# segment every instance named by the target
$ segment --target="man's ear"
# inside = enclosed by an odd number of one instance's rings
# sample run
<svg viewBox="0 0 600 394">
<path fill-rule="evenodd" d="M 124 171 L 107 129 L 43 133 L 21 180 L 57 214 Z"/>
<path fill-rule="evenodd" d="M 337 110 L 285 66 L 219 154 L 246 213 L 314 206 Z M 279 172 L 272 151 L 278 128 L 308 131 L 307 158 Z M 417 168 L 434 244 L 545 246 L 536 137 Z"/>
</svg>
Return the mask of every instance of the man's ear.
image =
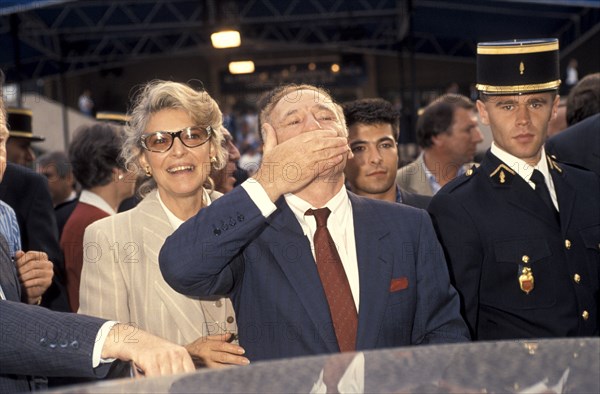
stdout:
<svg viewBox="0 0 600 394">
<path fill-rule="evenodd" d="M 553 120 L 557 118 L 558 109 L 560 104 L 560 96 L 557 94 L 552 105 L 551 120 Z"/>
<path fill-rule="evenodd" d="M 486 109 L 485 103 L 480 100 L 476 100 L 476 105 L 481 121 L 484 125 L 489 125 L 489 115 Z"/>
</svg>

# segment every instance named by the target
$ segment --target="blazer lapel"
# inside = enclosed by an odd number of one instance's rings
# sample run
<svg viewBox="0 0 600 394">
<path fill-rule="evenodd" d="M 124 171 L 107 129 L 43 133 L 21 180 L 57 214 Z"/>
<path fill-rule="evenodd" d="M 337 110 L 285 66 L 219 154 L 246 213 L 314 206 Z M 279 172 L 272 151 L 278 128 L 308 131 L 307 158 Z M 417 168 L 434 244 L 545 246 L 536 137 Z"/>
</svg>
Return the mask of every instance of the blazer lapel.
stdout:
<svg viewBox="0 0 600 394">
<path fill-rule="evenodd" d="M 158 256 L 165 239 L 172 234 L 174 230 L 159 202 L 155 191 L 146 197 L 139 205 L 140 212 L 142 218 L 140 223 L 143 252 L 146 261 L 158 265 Z M 154 289 L 166 305 L 171 305 L 168 309 L 175 321 L 187 343 L 191 342 L 201 336 L 209 334 L 204 332 L 204 327 L 194 323 L 198 316 L 203 316 L 203 312 L 199 300 L 195 299 L 196 301 L 194 310 L 190 310 L 183 301 L 188 297 L 174 292 L 162 278 L 156 278 L 153 274 Z"/>
<path fill-rule="evenodd" d="M 576 196 L 575 190 L 567 181 L 565 174 L 559 170 L 556 164 L 554 162 L 553 167 L 550 171 L 558 201 L 560 221 L 563 234 L 566 235 L 566 231 L 570 223 Z"/>
<path fill-rule="evenodd" d="M 416 160 L 415 164 L 416 166 L 416 172 L 412 177 L 411 186 L 415 193 L 429 196 L 433 195 L 433 191 L 426 174 L 424 169 L 424 165 L 423 154 L 420 154 Z"/>
<path fill-rule="evenodd" d="M 21 296 L 20 285 L 18 281 L 18 277 L 16 267 L 11 258 L 11 252 L 9 248 L 8 243 L 4 237 L 0 233 L 0 285 L 7 300 L 14 301 L 20 301 Z"/>
<path fill-rule="evenodd" d="M 389 295 L 389 289 L 392 276 L 393 261 L 386 248 L 382 248 L 382 240 L 389 234 L 390 229 L 383 226 L 380 219 L 366 203 L 358 197 L 349 192 L 350 200 L 352 204 L 355 238 L 360 285 L 360 296 L 359 317 L 357 339 L 357 350 L 362 350 L 372 348 L 376 345 L 380 329 L 387 305 L 386 301 Z"/>
<path fill-rule="evenodd" d="M 276 203 L 278 208 L 268 219 L 269 226 L 264 231 L 262 237 L 267 240 L 272 240 L 273 244 L 278 246 L 271 249 L 275 256 L 275 260 L 279 265 L 287 278 L 291 286 L 297 294 L 315 327 L 315 332 L 318 332 L 329 352 L 338 352 L 339 350 L 334 332 L 328 304 L 321 282 L 308 238 L 304 234 L 299 223 L 282 196 Z M 298 248 L 294 251 L 281 245 L 289 245 Z"/>
</svg>

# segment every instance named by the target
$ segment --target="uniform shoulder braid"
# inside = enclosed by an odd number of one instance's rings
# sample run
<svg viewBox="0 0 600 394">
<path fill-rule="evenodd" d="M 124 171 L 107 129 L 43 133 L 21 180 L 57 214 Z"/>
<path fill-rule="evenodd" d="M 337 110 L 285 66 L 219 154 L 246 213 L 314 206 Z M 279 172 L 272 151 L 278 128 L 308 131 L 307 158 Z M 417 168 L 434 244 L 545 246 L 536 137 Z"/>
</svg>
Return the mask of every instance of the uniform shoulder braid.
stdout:
<svg viewBox="0 0 600 394">
<path fill-rule="evenodd" d="M 457 177 L 447 184 L 444 188 L 447 192 L 451 192 L 456 189 L 460 187 L 461 185 L 465 184 L 475 177 L 473 176 L 482 170 L 477 165 L 473 164 L 465 173 Z"/>
</svg>

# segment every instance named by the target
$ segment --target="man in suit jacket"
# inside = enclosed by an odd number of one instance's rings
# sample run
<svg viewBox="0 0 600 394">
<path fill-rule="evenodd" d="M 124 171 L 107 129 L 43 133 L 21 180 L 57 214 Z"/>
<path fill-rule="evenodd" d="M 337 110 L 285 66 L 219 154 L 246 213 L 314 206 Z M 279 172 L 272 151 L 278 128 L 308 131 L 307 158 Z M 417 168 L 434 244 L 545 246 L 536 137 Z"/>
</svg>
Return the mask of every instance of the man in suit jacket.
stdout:
<svg viewBox="0 0 600 394">
<path fill-rule="evenodd" d="M 417 141 L 423 151 L 415 161 L 399 169 L 396 176 L 396 183 L 401 187 L 411 192 L 423 195 L 432 196 L 443 186 L 472 167 L 477 145 L 484 139 L 479 129 L 474 104 L 465 96 L 457 94 L 446 94 L 427 106 L 417 122 Z"/>
<path fill-rule="evenodd" d="M 549 119 L 556 114 L 559 101 L 556 91 L 560 83 L 558 71 L 558 39 L 536 41 L 532 40 L 481 43 L 478 47 L 478 88 L 481 94 L 477 104 L 483 123 L 490 125 L 494 140 L 479 168 L 470 171 L 445 187 L 433 197 L 429 208 L 447 256 L 452 280 L 461 296 L 462 309 L 473 338 L 481 340 L 599 335 L 598 310 L 600 282 L 600 179 L 594 173 L 558 163 L 546 155 L 543 147 Z"/>
<path fill-rule="evenodd" d="M 555 155 L 557 159 L 563 162 L 580 166 L 590 170 L 600 175 L 600 113 L 583 120 L 566 129 L 562 132 L 549 139 L 546 143 L 546 148 L 549 153 Z"/>
<path fill-rule="evenodd" d="M 264 158 L 257 174 L 201 211 L 181 226 L 164 244 L 159 257 L 161 271 L 167 282 L 177 291 L 190 295 L 230 295 L 236 310 L 240 342 L 250 360 L 258 360 L 355 350 L 468 340 L 468 336 L 459 312 L 456 292 L 450 285 L 442 252 L 426 213 L 408 206 L 359 197 L 345 190 L 343 170 L 349 150 L 343 112 L 324 90 L 308 85 L 289 85 L 278 88 L 264 96 L 261 117 L 264 142 Z M 316 262 L 311 247 L 322 251 L 320 241 L 312 239 L 317 225 L 311 210 L 323 207 L 331 211 L 328 228 L 340 258 Z M 329 278 L 321 272 L 329 263 L 340 269 L 338 293 L 332 296 L 329 291 Z M 346 321 L 337 320 L 340 313 L 345 315 Z"/>
<path fill-rule="evenodd" d="M 400 188 L 396 183 L 396 172 L 398 165 L 398 154 L 397 143 L 399 135 L 399 114 L 388 101 L 378 98 L 357 100 L 343 104 L 343 109 L 349 136 L 349 144 L 354 157 L 348 160 L 344 173 L 351 191 L 358 195 L 393 202 L 403 203 L 419 208 L 426 209 L 431 199 L 429 196 L 415 194 Z"/>
<path fill-rule="evenodd" d="M 44 177 L 24 167 L 9 162 L 0 185 L 0 199 L 12 207 L 16 214 L 21 234 L 21 242 L 23 251 L 41 251 L 46 253 L 54 265 L 54 275 L 53 282 L 42 298 L 42 305 L 54 310 L 69 311 L 66 293 L 63 283 L 64 274 L 63 259 L 58 242 L 58 232 L 50 195 L 48 190 L 47 181 Z"/>
</svg>

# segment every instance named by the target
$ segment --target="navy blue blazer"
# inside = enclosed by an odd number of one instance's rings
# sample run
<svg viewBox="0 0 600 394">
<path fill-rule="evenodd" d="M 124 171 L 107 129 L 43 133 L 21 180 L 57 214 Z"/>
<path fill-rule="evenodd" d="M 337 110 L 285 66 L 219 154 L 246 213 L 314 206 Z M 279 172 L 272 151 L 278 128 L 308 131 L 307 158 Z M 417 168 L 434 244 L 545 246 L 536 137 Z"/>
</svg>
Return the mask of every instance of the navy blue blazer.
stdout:
<svg viewBox="0 0 600 394">
<path fill-rule="evenodd" d="M 600 278 L 600 178 L 594 173 L 549 160 L 549 167 L 558 201 L 560 214 L 560 223 L 525 180 L 488 150 L 480 166 L 446 185 L 434 196 L 428 208 L 447 256 L 452 281 L 461 296 L 462 309 L 473 339 L 486 340 L 578 336 L 595 336 L 599 334 L 598 317 Z M 528 293 L 522 290 L 519 280 L 524 268 L 530 268 L 533 276 L 533 289 Z"/>
<path fill-rule="evenodd" d="M 0 234 L 0 285 L 7 300 L 0 300 L 0 331 L 2 335 L 2 342 L 0 346 L 0 393 L 30 391 L 30 375 L 61 376 L 102 377 L 108 373 L 110 364 L 104 364 L 95 369 L 92 368 L 92 352 L 98 331 L 105 320 L 87 316 L 67 313 L 52 312 L 44 308 L 20 303 L 20 285 L 18 281 L 16 269 L 10 258 L 10 252 L 5 238 Z"/>
<path fill-rule="evenodd" d="M 237 315 L 240 343 L 251 360 L 268 359 L 339 352 L 327 302 L 312 253 L 310 243 L 283 197 L 276 202 L 277 210 L 265 219 L 244 189 L 238 187 L 199 212 L 166 240 L 159 257 L 160 265 L 165 280 L 176 290 L 184 294 L 197 296 L 226 295 L 231 297 Z M 466 326 L 459 313 L 459 303 L 456 291 L 450 284 L 444 256 L 426 212 L 399 204 L 363 198 L 349 193 L 353 211 L 360 285 L 360 307 L 356 350 L 434 343 L 467 341 L 468 337 Z"/>
</svg>

